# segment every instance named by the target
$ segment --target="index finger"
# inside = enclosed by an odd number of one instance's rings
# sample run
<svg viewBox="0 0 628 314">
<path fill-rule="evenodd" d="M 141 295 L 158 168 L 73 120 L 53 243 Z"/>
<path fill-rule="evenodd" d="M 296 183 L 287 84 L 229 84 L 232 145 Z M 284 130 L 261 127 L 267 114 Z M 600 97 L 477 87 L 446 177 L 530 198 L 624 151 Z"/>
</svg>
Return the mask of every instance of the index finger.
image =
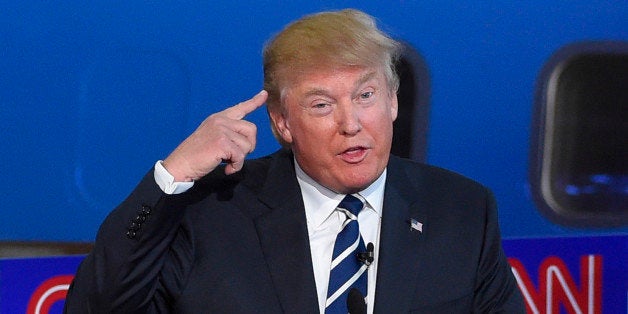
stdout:
<svg viewBox="0 0 628 314">
<path fill-rule="evenodd" d="M 248 114 L 252 112 L 256 109 L 262 106 L 266 100 L 268 95 L 267 91 L 263 90 L 257 94 L 250 99 L 240 103 L 225 110 L 224 111 L 227 117 L 236 120 L 240 120 L 244 118 Z"/>
</svg>

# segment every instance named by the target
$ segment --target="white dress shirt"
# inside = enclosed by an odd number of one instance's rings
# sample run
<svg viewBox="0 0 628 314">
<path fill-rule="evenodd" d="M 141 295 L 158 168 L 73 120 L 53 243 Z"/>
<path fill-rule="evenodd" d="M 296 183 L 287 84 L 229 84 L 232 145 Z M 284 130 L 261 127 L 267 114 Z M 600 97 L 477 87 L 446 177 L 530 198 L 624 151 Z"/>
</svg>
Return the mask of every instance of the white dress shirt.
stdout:
<svg viewBox="0 0 628 314">
<path fill-rule="evenodd" d="M 333 248 L 337 234 L 339 233 L 346 216 L 335 209 L 345 196 L 330 190 L 317 183 L 302 170 L 295 160 L 295 168 L 302 195 L 305 208 L 313 268 L 317 291 L 320 313 L 325 313 L 325 308 Z M 379 248 L 379 238 L 383 205 L 386 169 L 377 180 L 364 190 L 353 195 L 365 202 L 365 208 L 359 213 L 358 218 L 361 234 L 365 243 L 374 243 L 374 260 L 368 269 L 367 313 L 373 313 Z M 168 194 L 178 194 L 186 191 L 193 186 L 193 182 L 175 182 L 173 176 L 162 166 L 162 161 L 158 161 L 155 165 L 154 178 L 161 190 Z"/>
<path fill-rule="evenodd" d="M 319 184 L 306 174 L 295 161 L 296 174 L 301 190 L 305 207 L 311 252 L 318 297 L 320 313 L 324 313 L 334 244 L 337 236 L 347 215 L 335 210 L 345 195 L 339 194 L 326 188 Z M 353 195 L 365 202 L 365 208 L 359 213 L 358 218 L 361 234 L 365 243 L 374 243 L 374 260 L 368 269 L 367 313 L 373 313 L 373 306 L 375 297 L 376 275 L 378 262 L 379 240 L 384 193 L 384 186 L 386 175 L 386 169 L 377 180 L 364 190 Z"/>
<path fill-rule="evenodd" d="M 173 177 L 163 166 L 163 161 L 160 160 L 156 162 L 154 169 L 154 177 L 156 182 L 162 191 L 167 194 L 179 194 L 184 192 L 188 190 L 193 186 L 194 182 L 175 182 Z"/>
</svg>

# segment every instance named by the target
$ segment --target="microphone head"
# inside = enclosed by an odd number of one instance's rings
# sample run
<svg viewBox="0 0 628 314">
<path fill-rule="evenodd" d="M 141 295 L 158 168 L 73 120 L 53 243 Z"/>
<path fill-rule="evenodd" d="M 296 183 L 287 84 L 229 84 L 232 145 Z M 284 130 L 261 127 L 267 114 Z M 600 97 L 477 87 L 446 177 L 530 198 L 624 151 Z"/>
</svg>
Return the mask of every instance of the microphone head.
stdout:
<svg viewBox="0 0 628 314">
<path fill-rule="evenodd" d="M 349 314 L 367 314 L 367 308 L 364 296 L 362 294 L 356 287 L 350 289 L 347 299 L 347 308 Z"/>
<path fill-rule="evenodd" d="M 370 266 L 374 260 L 374 247 L 373 243 L 368 243 L 366 247 L 366 252 L 361 252 L 356 254 L 357 259 L 365 265 Z"/>
</svg>

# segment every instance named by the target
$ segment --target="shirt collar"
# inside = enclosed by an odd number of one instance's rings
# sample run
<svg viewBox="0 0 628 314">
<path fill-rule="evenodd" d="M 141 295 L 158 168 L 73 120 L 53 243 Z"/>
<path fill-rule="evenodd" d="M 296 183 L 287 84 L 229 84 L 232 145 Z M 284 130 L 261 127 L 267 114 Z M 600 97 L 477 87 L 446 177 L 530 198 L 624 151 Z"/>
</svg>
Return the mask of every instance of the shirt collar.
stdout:
<svg viewBox="0 0 628 314">
<path fill-rule="evenodd" d="M 298 182 L 300 186 L 306 213 L 308 225 L 316 229 L 333 213 L 337 206 L 345 196 L 344 194 L 339 194 L 321 185 L 304 172 L 295 160 L 295 170 Z M 359 198 L 366 202 L 367 208 L 376 212 L 380 218 L 382 217 L 384 190 L 387 170 L 385 168 L 383 173 L 370 185 L 365 189 L 355 194 Z"/>
</svg>

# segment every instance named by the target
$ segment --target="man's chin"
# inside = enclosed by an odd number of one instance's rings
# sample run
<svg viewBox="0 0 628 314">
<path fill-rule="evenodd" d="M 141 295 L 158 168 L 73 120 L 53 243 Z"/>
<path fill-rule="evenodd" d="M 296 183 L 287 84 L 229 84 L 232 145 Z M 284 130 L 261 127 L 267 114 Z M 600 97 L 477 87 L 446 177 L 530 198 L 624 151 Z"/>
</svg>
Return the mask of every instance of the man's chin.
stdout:
<svg viewBox="0 0 628 314">
<path fill-rule="evenodd" d="M 351 194 L 359 192 L 365 189 L 375 181 L 377 177 L 369 177 L 365 178 L 346 180 L 340 183 L 335 191 L 341 194 Z"/>
</svg>

